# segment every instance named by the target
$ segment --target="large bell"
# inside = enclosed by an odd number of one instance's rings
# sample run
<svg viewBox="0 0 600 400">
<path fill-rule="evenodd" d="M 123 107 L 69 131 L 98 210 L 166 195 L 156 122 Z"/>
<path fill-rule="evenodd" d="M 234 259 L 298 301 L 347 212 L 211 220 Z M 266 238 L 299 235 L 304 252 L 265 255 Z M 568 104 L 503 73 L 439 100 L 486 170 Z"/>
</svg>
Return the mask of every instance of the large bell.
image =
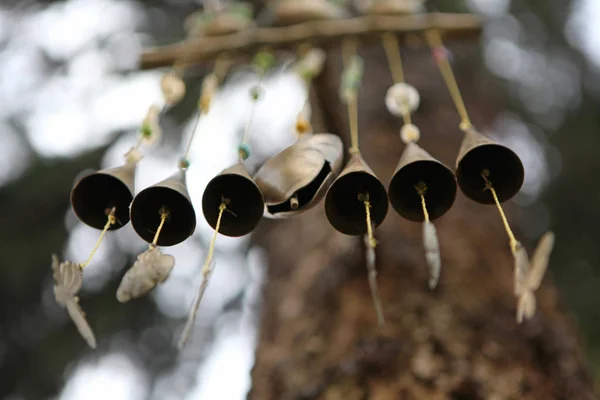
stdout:
<svg viewBox="0 0 600 400">
<path fill-rule="evenodd" d="M 167 217 L 156 244 L 160 246 L 171 246 L 182 242 L 193 234 L 196 224 L 196 217 L 186 185 L 186 175 L 184 170 L 178 170 L 175 174 L 156 184 L 145 189 L 136 195 L 131 205 L 131 220 L 134 229 L 141 238 L 151 243 L 161 222 L 161 212 L 166 211 Z"/>
<path fill-rule="evenodd" d="M 227 236 L 236 237 L 243 236 L 253 231 L 263 217 L 264 205 L 263 197 L 259 188 L 250 176 L 242 163 L 237 163 L 219 174 L 209 182 L 204 192 L 202 201 L 203 213 L 210 226 L 216 229 L 220 206 L 224 201 L 227 207 L 222 215 L 219 233 Z"/>
<path fill-rule="evenodd" d="M 275 22 L 278 25 L 288 25 L 318 20 L 336 19 L 345 17 L 347 13 L 345 9 L 330 0 L 279 0 L 274 4 Z"/>
<path fill-rule="evenodd" d="M 327 190 L 341 169 L 343 157 L 343 146 L 339 137 L 332 134 L 303 134 L 296 142 L 265 162 L 253 178 L 264 196 L 265 206 L 265 216 L 272 218 L 286 218 L 297 215 L 313 207 L 324 197 Z"/>
<path fill-rule="evenodd" d="M 456 194 L 456 179 L 453 172 L 446 166 L 434 158 L 414 142 L 408 142 L 392 178 L 388 189 L 389 199 L 392 206 L 402 217 L 412 221 L 424 221 L 424 215 L 420 196 L 416 187 L 426 187 L 424 195 L 430 219 L 433 220 L 440 217 L 448 211 L 454 202 Z"/>
<path fill-rule="evenodd" d="M 107 222 L 108 213 L 114 206 L 115 210 L 116 223 L 110 225 L 109 230 L 115 230 L 121 228 L 129 222 L 129 207 L 133 198 L 136 162 L 130 162 L 118 167 L 94 172 L 81 178 L 74 186 L 71 192 L 70 199 L 75 214 L 82 222 L 97 229 L 103 229 Z"/>
<path fill-rule="evenodd" d="M 524 180 L 524 169 L 520 158 L 510 149 L 477 132 L 474 128 L 467 129 L 457 158 L 456 176 L 458 184 L 465 195 L 475 201 L 484 204 L 494 204 L 494 199 L 491 191 L 486 189 L 486 181 L 482 175 L 486 175 L 487 179 L 495 190 L 500 202 L 510 199 L 520 190 Z"/>
<path fill-rule="evenodd" d="M 361 235 L 367 233 L 366 213 L 364 200 L 368 199 L 371 204 L 371 217 L 373 226 L 377 227 L 383 222 L 388 210 L 388 200 L 385 187 L 368 166 L 359 153 L 354 153 L 344 169 L 328 190 L 325 200 L 325 209 L 328 220 L 333 227 L 340 232 L 349 235 Z"/>
</svg>

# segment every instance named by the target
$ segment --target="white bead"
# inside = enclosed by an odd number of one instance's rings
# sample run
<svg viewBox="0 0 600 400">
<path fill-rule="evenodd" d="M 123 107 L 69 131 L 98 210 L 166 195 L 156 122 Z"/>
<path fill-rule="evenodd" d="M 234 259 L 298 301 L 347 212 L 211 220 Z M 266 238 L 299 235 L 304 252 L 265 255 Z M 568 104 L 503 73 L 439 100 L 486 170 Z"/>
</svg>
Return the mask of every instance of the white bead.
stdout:
<svg viewBox="0 0 600 400">
<path fill-rule="evenodd" d="M 400 132 L 401 138 L 404 143 L 413 142 L 417 142 L 420 138 L 420 132 L 419 128 L 415 125 L 411 124 L 407 124 L 402 127 Z"/>
<path fill-rule="evenodd" d="M 418 91 L 412 86 L 405 83 L 396 83 L 388 89 L 385 100 L 386 106 L 390 113 L 397 116 L 401 116 L 412 113 L 418 108 L 420 101 L 420 97 Z"/>
<path fill-rule="evenodd" d="M 186 88 L 184 81 L 176 75 L 171 73 L 168 73 L 162 76 L 161 83 L 161 89 L 165 102 L 169 105 L 174 105 L 180 101 L 184 97 Z"/>
</svg>

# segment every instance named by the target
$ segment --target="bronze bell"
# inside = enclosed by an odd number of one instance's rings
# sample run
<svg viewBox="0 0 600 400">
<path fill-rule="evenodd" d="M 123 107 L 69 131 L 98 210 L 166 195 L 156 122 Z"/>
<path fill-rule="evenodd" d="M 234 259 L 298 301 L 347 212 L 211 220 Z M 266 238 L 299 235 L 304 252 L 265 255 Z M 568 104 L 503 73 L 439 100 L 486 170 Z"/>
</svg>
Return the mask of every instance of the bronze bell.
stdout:
<svg viewBox="0 0 600 400">
<path fill-rule="evenodd" d="M 510 149 L 477 132 L 474 128 L 468 128 L 465 133 L 457 159 L 456 175 L 458 184 L 465 195 L 474 201 L 484 204 L 494 204 L 494 199 L 490 190 L 486 190 L 486 182 L 482 175 L 485 174 L 487 178 L 495 190 L 500 202 L 510 199 L 520 190 L 524 180 L 524 169 L 520 158 Z"/>
<path fill-rule="evenodd" d="M 296 142 L 265 162 L 255 175 L 254 180 L 263 194 L 265 203 L 265 216 L 272 218 L 286 218 L 297 215 L 313 207 L 324 197 L 327 190 L 342 168 L 343 146 L 340 138 L 332 134 L 303 134 Z"/>
<path fill-rule="evenodd" d="M 220 206 L 224 201 L 227 207 L 222 216 L 219 232 L 226 236 L 235 237 L 243 236 L 253 231 L 263 217 L 264 205 L 263 197 L 259 188 L 250 176 L 242 163 L 238 163 L 223 171 L 209 182 L 204 192 L 202 200 L 203 213 L 210 226 L 215 230 Z"/>
<path fill-rule="evenodd" d="M 134 230 L 144 240 L 151 243 L 161 222 L 161 210 L 167 210 L 167 218 L 156 244 L 160 246 L 171 246 L 182 242 L 193 234 L 196 224 L 196 217 L 186 185 L 186 175 L 184 170 L 179 170 L 174 174 L 166 179 L 143 190 L 136 195 L 131 205 L 131 219 Z"/>
<path fill-rule="evenodd" d="M 333 227 L 340 232 L 349 235 L 361 235 L 367 233 L 366 213 L 363 201 L 367 196 L 371 204 L 371 216 L 373 227 L 379 226 L 384 220 L 388 210 L 388 199 L 385 187 L 368 166 L 359 153 L 353 153 L 344 169 L 328 190 L 325 200 L 325 209 L 328 220 Z"/>
<path fill-rule="evenodd" d="M 434 158 L 427 152 L 415 143 L 409 141 L 401 157 L 388 189 L 390 203 L 397 213 L 409 220 L 419 222 L 425 220 L 420 196 L 416 188 L 423 184 L 426 189 L 425 196 L 428 213 L 431 220 L 438 218 L 447 212 L 454 202 L 456 195 L 456 179 L 453 172 L 446 166 Z"/>
<path fill-rule="evenodd" d="M 75 214 L 82 222 L 97 229 L 103 229 L 107 222 L 107 211 L 115 207 L 116 222 L 110 226 L 108 230 L 116 230 L 129 223 L 129 207 L 133 198 L 136 162 L 129 162 L 122 166 L 94 172 L 81 178 L 74 186 L 71 192 L 70 199 Z"/>
<path fill-rule="evenodd" d="M 347 16 L 346 10 L 342 7 L 329 0 L 304 0 L 300 1 L 280 0 L 275 3 L 274 14 L 276 25 L 289 25 L 318 20 L 338 19 Z"/>
</svg>

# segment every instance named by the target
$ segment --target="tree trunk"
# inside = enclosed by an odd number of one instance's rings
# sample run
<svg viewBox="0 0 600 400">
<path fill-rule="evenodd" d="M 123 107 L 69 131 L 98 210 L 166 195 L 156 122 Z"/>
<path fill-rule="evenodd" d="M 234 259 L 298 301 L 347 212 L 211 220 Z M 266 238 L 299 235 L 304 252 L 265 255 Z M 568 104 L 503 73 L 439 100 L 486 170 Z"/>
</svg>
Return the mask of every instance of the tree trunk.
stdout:
<svg viewBox="0 0 600 400">
<path fill-rule="evenodd" d="M 515 321 L 516 301 L 513 292 L 513 267 L 507 239 L 495 207 L 476 204 L 458 193 L 454 207 L 436 223 L 440 240 L 443 264 L 440 285 L 431 292 L 428 287 L 420 224 L 403 220 L 391 208 L 385 222 L 376 230 L 378 279 L 388 327 L 378 328 L 367 279 L 362 238 L 341 235 L 328 225 L 322 205 L 292 220 L 262 223 L 253 240 L 268 250 L 269 267 L 255 367 L 252 372 L 253 386 L 248 398 L 254 400 L 323 399 L 357 400 L 418 399 L 591 399 L 596 398 L 573 324 L 560 308 L 556 288 L 547 279 L 538 293 L 538 310 L 535 318 L 520 325 Z M 372 48 L 362 51 L 366 74 L 360 94 L 361 149 L 366 160 L 386 186 L 403 149 L 398 134 L 401 121 L 389 115 L 382 100 L 391 81 L 381 49 Z M 404 50 L 407 80 L 418 88 L 423 100 L 414 118 L 422 133 L 421 146 L 453 168 L 462 136 L 457 127 L 459 121 L 443 83 L 426 50 Z M 471 46 L 455 55 L 455 69 L 475 125 L 483 129 L 493 116 L 489 83 L 482 75 L 482 65 Z M 325 74 L 315 86 L 325 126 L 345 139 L 348 133 L 345 110 L 337 99 L 340 58 L 332 54 Z M 513 206 L 510 202 L 506 204 L 509 220 Z"/>
</svg>

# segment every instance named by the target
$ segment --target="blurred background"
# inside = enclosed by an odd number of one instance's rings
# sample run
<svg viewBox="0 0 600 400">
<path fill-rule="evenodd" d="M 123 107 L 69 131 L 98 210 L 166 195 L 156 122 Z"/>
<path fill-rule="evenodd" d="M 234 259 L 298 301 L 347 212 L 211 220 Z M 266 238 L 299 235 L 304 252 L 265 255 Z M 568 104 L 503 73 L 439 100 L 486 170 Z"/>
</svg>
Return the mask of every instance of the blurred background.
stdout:
<svg viewBox="0 0 600 400">
<path fill-rule="evenodd" d="M 99 233 L 77 221 L 69 206 L 69 191 L 79 176 L 89 170 L 120 165 L 124 153 L 136 142 L 138 128 L 150 104 L 162 104 L 159 81 L 164 70 L 137 71 L 141 49 L 184 39 L 183 20 L 202 5 L 199 0 L 78 0 L 56 1 L 3 0 L 0 5 L 0 288 L 0 396 L 9 400 L 30 399 L 243 399 L 248 391 L 258 324 L 261 291 L 267 266 L 262 249 L 250 246 L 249 237 L 236 239 L 220 236 L 217 243 L 216 268 L 202 304 L 191 343 L 179 354 L 174 347 L 200 279 L 200 271 L 212 230 L 198 211 L 196 232 L 190 240 L 163 251 L 176 257 L 176 266 L 169 279 L 145 298 L 121 305 L 114 294 L 124 272 L 147 246 L 134 232 L 130 225 L 106 237 L 91 265 L 87 267 L 80 301 L 98 338 L 98 350 L 88 350 L 64 310 L 54 302 L 49 255 L 80 262 L 86 259 Z M 600 146 L 600 3 L 596 0 L 447 0 L 438 2 L 439 11 L 476 12 L 486 21 L 482 39 L 467 45 L 478 49 L 477 69 L 496 91 L 479 95 L 495 99 L 501 111 L 485 132 L 500 137 L 524 159 L 527 181 L 515 201 L 519 204 L 518 227 L 523 237 L 534 241 L 548 228 L 555 230 L 558 239 L 549 270 L 582 334 L 590 362 L 597 375 L 600 370 L 600 268 L 595 222 L 600 220 L 600 191 L 596 185 L 600 164 L 596 149 Z M 209 115 L 201 120 L 190 155 L 189 190 L 197 209 L 208 180 L 235 161 L 235 148 L 250 110 L 248 91 L 257 79 L 240 69 L 219 94 Z M 265 82 L 265 94 L 256 111 L 251 167 L 293 142 L 295 117 L 306 96 L 298 79 L 281 68 Z M 161 121 L 164 133 L 161 143 L 145 152 L 136 177 L 137 191 L 173 174 L 191 132 L 200 81 L 191 79 L 185 101 L 167 113 Z"/>
</svg>

